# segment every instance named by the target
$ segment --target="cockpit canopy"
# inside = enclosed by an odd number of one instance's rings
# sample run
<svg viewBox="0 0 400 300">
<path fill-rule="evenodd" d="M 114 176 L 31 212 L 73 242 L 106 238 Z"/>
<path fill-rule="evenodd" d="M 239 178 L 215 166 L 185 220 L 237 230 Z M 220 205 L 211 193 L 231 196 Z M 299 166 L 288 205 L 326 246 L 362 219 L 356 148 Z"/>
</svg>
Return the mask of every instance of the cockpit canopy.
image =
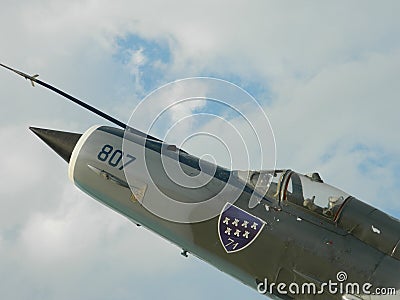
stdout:
<svg viewBox="0 0 400 300">
<path fill-rule="evenodd" d="M 273 198 L 282 205 L 293 204 L 304 209 L 329 219 L 336 220 L 342 206 L 345 201 L 350 195 L 334 187 L 323 182 L 323 181 L 318 173 L 303 175 L 290 170 L 279 170 L 271 171 L 263 170 L 261 171 L 251 171 L 249 172 L 237 171 L 239 178 L 244 179 L 261 197 L 252 197 L 249 203 L 249 207 L 254 207 L 260 202 L 262 197 Z"/>
</svg>

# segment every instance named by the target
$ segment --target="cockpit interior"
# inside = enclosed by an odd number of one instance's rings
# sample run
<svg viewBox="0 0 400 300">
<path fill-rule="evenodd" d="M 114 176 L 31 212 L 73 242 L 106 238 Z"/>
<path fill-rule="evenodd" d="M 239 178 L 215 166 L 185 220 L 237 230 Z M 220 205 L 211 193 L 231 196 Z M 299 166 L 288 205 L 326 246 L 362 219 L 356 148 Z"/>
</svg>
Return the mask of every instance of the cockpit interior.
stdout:
<svg viewBox="0 0 400 300">
<path fill-rule="evenodd" d="M 337 218 L 343 205 L 350 195 L 339 189 L 325 183 L 323 181 L 318 173 L 313 173 L 305 175 L 297 173 L 291 170 L 276 170 L 274 171 L 266 170 L 260 171 L 236 171 L 239 178 L 246 181 L 249 186 L 252 187 L 259 196 L 253 196 L 249 203 L 249 207 L 253 207 L 260 203 L 263 197 L 272 198 L 280 205 L 295 205 L 315 214 L 335 221 Z"/>
</svg>

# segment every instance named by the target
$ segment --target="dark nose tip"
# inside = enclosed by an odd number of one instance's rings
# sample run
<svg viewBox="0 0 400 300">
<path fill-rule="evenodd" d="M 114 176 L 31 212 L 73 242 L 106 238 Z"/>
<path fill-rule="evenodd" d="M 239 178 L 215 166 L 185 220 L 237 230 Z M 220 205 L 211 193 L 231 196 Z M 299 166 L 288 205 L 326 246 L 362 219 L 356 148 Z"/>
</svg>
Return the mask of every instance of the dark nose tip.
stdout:
<svg viewBox="0 0 400 300">
<path fill-rule="evenodd" d="M 51 148 L 67 162 L 69 162 L 72 152 L 75 146 L 82 134 L 60 131 L 52 130 L 43 128 L 29 127 L 29 129 L 33 132 Z"/>
</svg>

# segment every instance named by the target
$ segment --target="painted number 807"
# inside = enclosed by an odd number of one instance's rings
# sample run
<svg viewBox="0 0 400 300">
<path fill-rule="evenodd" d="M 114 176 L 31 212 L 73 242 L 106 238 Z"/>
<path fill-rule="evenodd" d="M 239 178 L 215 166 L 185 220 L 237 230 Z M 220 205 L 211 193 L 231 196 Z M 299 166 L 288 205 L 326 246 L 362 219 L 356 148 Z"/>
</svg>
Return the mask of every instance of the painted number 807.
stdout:
<svg viewBox="0 0 400 300">
<path fill-rule="evenodd" d="M 103 146 L 101 150 L 98 154 L 97 157 L 100 161 L 104 162 L 108 162 L 109 165 L 113 167 L 117 167 L 122 161 L 122 159 L 124 155 L 122 151 L 118 149 L 114 150 L 113 146 L 107 144 Z M 132 163 L 132 162 L 137 159 L 133 156 L 129 154 L 125 156 L 129 159 L 117 169 L 122 170 L 126 167 L 126 166 Z"/>
</svg>

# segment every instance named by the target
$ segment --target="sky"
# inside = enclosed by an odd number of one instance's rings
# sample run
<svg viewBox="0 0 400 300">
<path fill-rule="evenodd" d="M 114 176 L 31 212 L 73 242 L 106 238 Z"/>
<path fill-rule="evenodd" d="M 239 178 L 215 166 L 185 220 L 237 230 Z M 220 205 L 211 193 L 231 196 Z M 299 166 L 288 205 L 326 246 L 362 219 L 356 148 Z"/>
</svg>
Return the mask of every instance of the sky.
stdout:
<svg viewBox="0 0 400 300">
<path fill-rule="evenodd" d="M 400 218 L 400 142 L 398 137 L 400 102 L 400 38 L 399 1 L 267 1 L 151 1 L 17 1 L 0 0 L 0 62 L 32 74 L 84 100 L 127 123 L 133 109 L 152 91 L 169 82 L 188 77 L 209 76 L 229 81 L 244 89 L 258 101 L 271 123 L 276 143 L 276 167 L 290 168 L 302 173 L 318 171 L 325 181 L 396 217 Z M 184 258 L 177 247 L 152 233 L 135 225 L 81 192 L 67 178 L 67 164 L 27 129 L 31 125 L 68 131 L 83 132 L 94 124 L 110 124 L 41 87 L 32 88 L 28 82 L 5 70 L 0 70 L 0 95 L 1 109 L 0 128 L 2 179 L 0 183 L 0 299 L 174 299 L 266 299 L 236 280 L 191 256 Z M 188 148 L 199 154 L 209 151 L 205 143 L 192 143 Z M 185 114 L 195 113 L 210 103 L 186 107 Z M 196 125 L 202 128 L 214 125 L 208 122 Z M 153 102 L 155 110 L 166 104 Z"/>
</svg>

